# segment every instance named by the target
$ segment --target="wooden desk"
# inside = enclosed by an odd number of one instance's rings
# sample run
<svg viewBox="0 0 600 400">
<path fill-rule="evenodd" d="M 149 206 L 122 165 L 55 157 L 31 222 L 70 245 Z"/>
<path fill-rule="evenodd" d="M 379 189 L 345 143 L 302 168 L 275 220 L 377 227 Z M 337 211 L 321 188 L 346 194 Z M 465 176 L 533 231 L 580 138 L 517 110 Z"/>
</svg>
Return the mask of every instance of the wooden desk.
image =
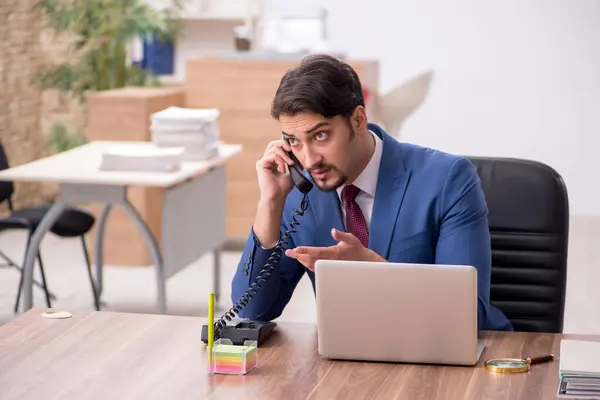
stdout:
<svg viewBox="0 0 600 400">
<path fill-rule="evenodd" d="M 220 249 L 226 239 L 225 226 L 226 211 L 225 206 L 226 187 L 225 176 L 225 164 L 242 150 L 241 146 L 222 144 L 219 149 L 219 155 L 208 161 L 184 161 L 180 170 L 168 173 L 116 171 L 102 171 L 100 167 L 104 150 L 116 147 L 126 147 L 136 151 L 155 146 L 151 142 L 96 141 L 59 154 L 0 171 L 0 181 L 40 181 L 60 183 L 60 195 L 48 211 L 32 236 L 23 265 L 23 299 L 22 306 L 25 311 L 32 307 L 33 265 L 42 239 L 68 205 L 98 203 L 104 207 L 98 218 L 95 250 L 96 283 L 95 288 L 99 297 L 102 291 L 103 237 L 107 219 L 114 205 L 119 205 L 136 226 L 146 244 L 156 272 L 157 288 L 157 312 L 166 313 L 166 280 L 209 251 L 213 251 L 215 256 L 214 288 L 217 299 L 219 294 Z M 161 211 L 162 222 L 159 236 L 153 233 L 128 198 L 129 186 L 156 187 L 164 189 L 164 197 L 156 199 Z M 127 243 L 128 237 L 124 236 L 120 239 Z"/>
<path fill-rule="evenodd" d="M 75 312 L 71 319 L 52 320 L 41 317 L 43 310 L 33 309 L 0 327 L 0 396 L 2 400 L 19 399 L 209 399 L 441 399 L 551 399 L 556 397 L 559 361 L 535 366 L 528 373 L 509 375 L 488 373 L 481 366 L 486 359 L 505 356 L 529 356 L 553 352 L 559 357 L 560 337 L 579 338 L 584 336 L 523 333 L 485 333 L 486 348 L 478 365 L 474 367 L 456 367 L 331 361 L 320 358 L 317 353 L 316 327 L 312 324 L 280 323 L 277 332 L 264 347 L 259 348 L 259 367 L 246 376 L 208 375 L 206 371 L 206 347 L 200 340 L 200 330 L 206 320 L 202 318 L 156 315 L 125 314 L 108 312 Z M 585 338 L 600 341 L 600 337 Z"/>
</svg>

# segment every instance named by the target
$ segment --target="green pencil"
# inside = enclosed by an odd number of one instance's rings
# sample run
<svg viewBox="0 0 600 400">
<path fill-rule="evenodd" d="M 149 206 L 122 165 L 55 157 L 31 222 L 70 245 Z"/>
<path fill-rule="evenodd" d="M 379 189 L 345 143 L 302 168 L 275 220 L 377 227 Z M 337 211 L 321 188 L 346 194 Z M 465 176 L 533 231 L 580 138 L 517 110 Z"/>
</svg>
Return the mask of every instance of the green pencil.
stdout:
<svg viewBox="0 0 600 400">
<path fill-rule="evenodd" d="M 209 293 L 208 312 L 208 359 L 210 371 L 212 371 L 212 352 L 214 341 L 214 312 L 215 294 L 213 293 Z"/>
</svg>

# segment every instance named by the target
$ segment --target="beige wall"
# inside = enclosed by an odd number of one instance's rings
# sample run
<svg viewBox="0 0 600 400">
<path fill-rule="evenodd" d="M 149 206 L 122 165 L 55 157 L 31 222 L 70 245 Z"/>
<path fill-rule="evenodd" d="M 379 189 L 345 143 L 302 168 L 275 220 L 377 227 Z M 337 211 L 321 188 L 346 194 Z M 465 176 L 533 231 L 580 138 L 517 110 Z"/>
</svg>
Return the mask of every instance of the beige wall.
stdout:
<svg viewBox="0 0 600 400">
<path fill-rule="evenodd" d="M 31 10 L 36 0 L 7 0 L 0 3 L 0 137 L 7 151 L 11 165 L 16 165 L 39 158 L 49 153 L 46 138 L 54 121 L 64 121 L 73 128 L 81 126 L 83 113 L 77 107 L 73 107 L 72 101 L 52 91 L 42 93 L 32 82 L 35 73 L 42 64 L 55 59 L 64 51 L 65 45 L 53 39 L 52 35 L 41 30 L 41 18 Z M 52 197 L 56 190 L 54 185 L 17 183 L 16 194 L 14 199 L 17 206 L 23 206 L 39 202 Z M 5 205 L 0 205 L 0 212 L 7 210 Z"/>
</svg>

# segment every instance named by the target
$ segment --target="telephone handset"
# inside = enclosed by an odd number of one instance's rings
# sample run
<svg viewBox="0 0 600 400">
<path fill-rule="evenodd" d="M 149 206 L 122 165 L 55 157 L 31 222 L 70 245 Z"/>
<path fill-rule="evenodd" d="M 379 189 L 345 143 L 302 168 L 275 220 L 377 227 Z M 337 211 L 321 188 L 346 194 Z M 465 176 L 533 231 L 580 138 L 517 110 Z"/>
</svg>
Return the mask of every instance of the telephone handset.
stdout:
<svg viewBox="0 0 600 400">
<path fill-rule="evenodd" d="M 303 216 L 308 206 L 307 195 L 313 187 L 313 183 L 303 174 L 302 166 L 293 153 L 285 151 L 287 155 L 294 161 L 294 165 L 289 166 L 290 175 L 296 188 L 304 195 L 301 204 L 300 210 L 293 209 L 294 214 L 288 230 L 282 234 L 279 242 L 273 249 L 272 253 L 255 280 L 236 303 L 214 323 L 214 340 L 222 338 L 231 340 L 234 345 L 241 345 L 247 340 L 256 341 L 259 348 L 270 335 L 276 326 L 275 322 L 261 321 L 237 321 L 233 324 L 227 324 L 237 318 L 239 312 L 243 309 L 262 286 L 281 259 L 284 247 L 289 245 L 288 241 L 291 234 L 296 232 L 296 227 L 299 223 L 295 216 Z M 204 343 L 208 343 L 208 325 L 203 325 L 201 333 L 201 339 Z"/>
<path fill-rule="evenodd" d="M 284 151 L 294 162 L 293 166 L 289 166 L 290 175 L 297 189 L 304 194 L 306 194 L 312 189 L 313 185 L 310 181 L 304 174 L 300 163 L 292 152 Z"/>
</svg>

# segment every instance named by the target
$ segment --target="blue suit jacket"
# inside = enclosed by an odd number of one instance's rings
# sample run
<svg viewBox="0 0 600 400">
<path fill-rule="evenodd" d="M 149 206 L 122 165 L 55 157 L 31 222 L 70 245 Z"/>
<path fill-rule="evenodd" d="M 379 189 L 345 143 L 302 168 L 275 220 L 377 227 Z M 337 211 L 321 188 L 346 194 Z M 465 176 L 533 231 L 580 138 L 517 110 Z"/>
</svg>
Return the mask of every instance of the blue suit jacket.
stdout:
<svg viewBox="0 0 600 400">
<path fill-rule="evenodd" d="M 369 247 L 390 262 L 401 262 L 431 264 L 462 264 L 476 267 L 478 274 L 478 329 L 493 330 L 512 330 L 511 324 L 501 311 L 490 304 L 491 247 L 487 215 L 487 207 L 476 171 L 468 159 L 434 150 L 396 141 L 375 124 L 369 124 L 369 129 L 383 139 L 383 149 L 370 226 Z M 259 320 L 273 320 L 281 314 L 303 274 L 307 273 L 315 287 L 315 275 L 297 261 L 282 254 L 281 260 L 267 280 L 239 314 L 241 317 Z M 337 191 L 323 192 L 315 186 L 308 195 L 309 206 L 304 215 L 298 218 L 297 232 L 291 235 L 290 246 L 329 246 L 337 244 L 331 236 L 331 229 L 345 230 Z M 236 303 L 253 282 L 272 252 L 262 248 L 251 230 L 232 283 L 232 301 Z M 281 228 L 283 233 L 287 230 L 292 219 L 294 208 L 299 209 L 303 194 L 294 189 L 287 198 Z"/>
</svg>

